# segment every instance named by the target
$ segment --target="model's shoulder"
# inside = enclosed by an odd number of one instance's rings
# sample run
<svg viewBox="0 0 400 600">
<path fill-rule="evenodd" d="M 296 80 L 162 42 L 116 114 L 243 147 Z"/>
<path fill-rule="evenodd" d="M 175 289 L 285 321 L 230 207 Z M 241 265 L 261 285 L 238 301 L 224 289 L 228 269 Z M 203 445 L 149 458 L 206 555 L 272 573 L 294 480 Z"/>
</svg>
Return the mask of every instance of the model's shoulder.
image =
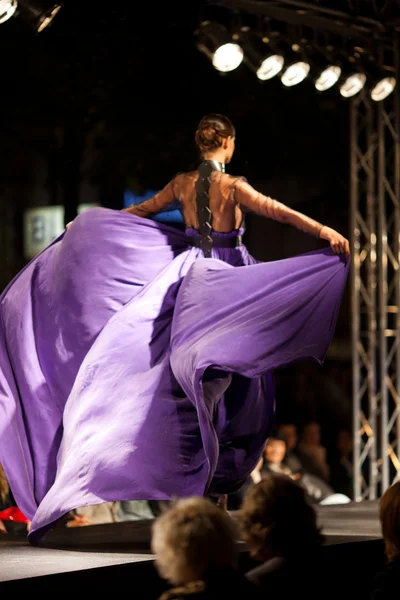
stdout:
<svg viewBox="0 0 400 600">
<path fill-rule="evenodd" d="M 225 173 L 220 174 L 221 178 L 221 182 L 225 185 L 229 185 L 233 186 L 237 184 L 237 182 L 242 181 L 246 181 L 246 178 L 242 176 L 238 175 L 229 174 Z"/>
<path fill-rule="evenodd" d="M 180 189 L 185 189 L 194 185 L 199 174 L 195 171 L 189 172 L 180 172 L 175 175 L 172 181 L 175 189 L 179 188 Z"/>
<path fill-rule="evenodd" d="M 179 172 L 176 174 L 174 179 L 178 179 L 182 181 L 187 180 L 193 180 L 197 178 L 198 176 L 198 171 L 192 170 L 194 171 L 180 172 Z"/>
<path fill-rule="evenodd" d="M 242 180 L 246 180 L 244 179 L 246 178 L 240 175 L 230 174 L 224 173 L 223 175 L 227 177 L 232 181 Z"/>
</svg>

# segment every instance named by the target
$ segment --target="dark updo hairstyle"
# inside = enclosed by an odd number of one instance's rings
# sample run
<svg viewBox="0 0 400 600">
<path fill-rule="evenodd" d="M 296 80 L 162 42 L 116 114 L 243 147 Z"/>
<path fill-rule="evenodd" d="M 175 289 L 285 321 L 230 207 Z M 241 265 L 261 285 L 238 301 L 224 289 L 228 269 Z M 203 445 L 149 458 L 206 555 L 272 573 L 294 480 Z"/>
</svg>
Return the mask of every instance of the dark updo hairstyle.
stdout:
<svg viewBox="0 0 400 600">
<path fill-rule="evenodd" d="M 235 129 L 233 124 L 228 117 L 218 114 L 210 114 L 203 117 L 200 121 L 195 134 L 195 141 L 202 154 L 218 149 L 222 144 L 224 139 L 228 137 L 235 137 Z"/>
</svg>

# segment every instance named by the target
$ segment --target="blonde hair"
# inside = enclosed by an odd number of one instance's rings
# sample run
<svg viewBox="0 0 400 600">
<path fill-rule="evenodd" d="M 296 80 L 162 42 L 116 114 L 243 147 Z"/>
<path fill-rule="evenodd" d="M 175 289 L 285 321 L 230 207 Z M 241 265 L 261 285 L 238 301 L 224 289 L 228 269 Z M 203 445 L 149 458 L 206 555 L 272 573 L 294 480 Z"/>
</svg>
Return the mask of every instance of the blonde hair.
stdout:
<svg viewBox="0 0 400 600">
<path fill-rule="evenodd" d="M 152 550 L 156 557 L 156 566 L 162 577 L 174 584 L 178 584 L 207 579 L 214 571 L 226 567 L 235 567 L 237 559 L 237 547 L 238 533 L 234 522 L 228 514 L 209 500 L 199 497 L 177 500 L 166 512 L 155 519 L 152 529 Z"/>
<path fill-rule="evenodd" d="M 388 488 L 380 499 L 379 508 L 379 516 L 381 524 L 381 528 L 385 546 L 385 553 L 388 560 L 391 561 L 400 555 L 400 481 Z"/>
<path fill-rule="evenodd" d="M 9 494 L 10 489 L 9 486 L 4 470 L 0 462 L 0 502 L 5 503 Z"/>
</svg>

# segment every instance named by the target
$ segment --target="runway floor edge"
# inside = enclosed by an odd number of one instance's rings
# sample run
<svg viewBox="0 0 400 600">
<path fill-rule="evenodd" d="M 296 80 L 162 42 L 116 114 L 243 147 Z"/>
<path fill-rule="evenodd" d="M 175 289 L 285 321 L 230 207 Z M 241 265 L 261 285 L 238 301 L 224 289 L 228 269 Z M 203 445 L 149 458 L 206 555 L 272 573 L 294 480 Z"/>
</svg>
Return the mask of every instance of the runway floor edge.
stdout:
<svg viewBox="0 0 400 600">
<path fill-rule="evenodd" d="M 0 585 L 9 587 L 13 584 L 21 589 L 51 591 L 61 587 L 77 585 L 85 581 L 92 586 L 104 589 L 114 578 L 119 583 L 125 579 L 139 581 L 146 585 L 150 598 L 163 589 L 163 584 L 157 575 L 150 547 L 151 526 L 152 520 L 146 520 L 72 528 L 57 528 L 48 533 L 39 547 L 32 546 L 24 539 L 6 539 L 5 534 L 0 542 Z M 384 558 L 377 502 L 362 502 L 331 506 L 316 506 L 318 521 L 325 536 L 323 552 L 329 552 L 334 563 L 346 565 L 352 562 L 369 575 L 381 565 Z M 252 566 L 245 545 L 240 544 L 241 567 Z"/>
</svg>

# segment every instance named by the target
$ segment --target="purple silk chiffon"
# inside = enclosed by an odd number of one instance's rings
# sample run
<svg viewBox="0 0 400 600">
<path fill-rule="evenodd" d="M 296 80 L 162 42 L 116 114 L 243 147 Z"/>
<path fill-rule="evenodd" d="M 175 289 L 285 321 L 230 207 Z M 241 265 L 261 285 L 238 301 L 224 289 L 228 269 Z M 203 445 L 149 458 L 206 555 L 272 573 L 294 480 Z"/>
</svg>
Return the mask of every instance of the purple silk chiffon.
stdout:
<svg viewBox="0 0 400 600">
<path fill-rule="evenodd" d="M 29 540 L 35 544 L 65 514 L 76 507 L 118 500 L 167 499 L 180 496 L 226 493 L 238 489 L 260 458 L 274 418 L 273 370 L 301 359 L 324 360 L 332 338 L 350 265 L 327 249 L 271 263 L 257 263 L 245 247 L 213 249 L 211 258 L 205 259 L 201 250 L 188 245 L 187 234 L 168 225 L 106 208 L 94 208 L 77 217 L 71 227 L 23 269 L 0 296 L 0 458 L 18 506 L 32 521 Z"/>
</svg>

